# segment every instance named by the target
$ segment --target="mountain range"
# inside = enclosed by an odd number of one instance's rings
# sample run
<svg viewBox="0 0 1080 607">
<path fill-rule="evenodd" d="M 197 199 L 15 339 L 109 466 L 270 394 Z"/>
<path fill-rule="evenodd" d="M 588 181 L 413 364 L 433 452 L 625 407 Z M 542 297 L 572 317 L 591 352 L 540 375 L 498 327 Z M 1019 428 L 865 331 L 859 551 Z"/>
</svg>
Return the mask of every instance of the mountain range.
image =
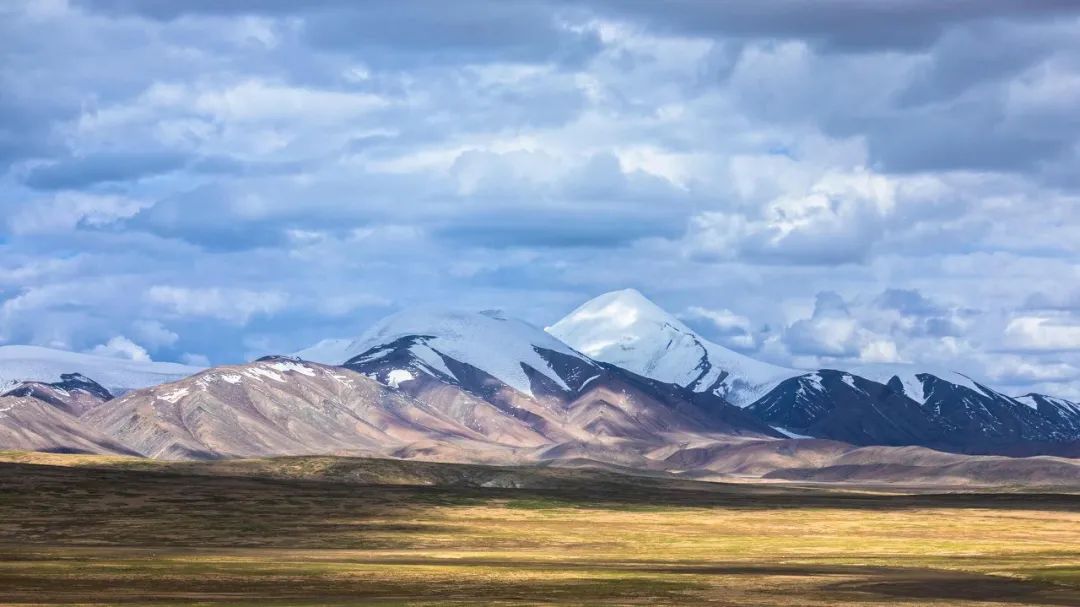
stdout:
<svg viewBox="0 0 1080 607">
<path fill-rule="evenodd" d="M 468 312 L 423 308 L 407 309 L 377 323 L 356 339 L 329 339 L 290 356 L 269 356 L 250 363 L 203 369 L 174 364 L 127 361 L 25 346 L 0 346 L 0 448 L 136 454 L 163 459 L 203 459 L 310 454 L 338 454 L 483 463 L 611 466 L 674 472 L 697 477 L 744 475 L 807 479 L 870 474 L 836 466 L 876 466 L 892 475 L 927 475 L 916 461 L 955 468 L 968 455 L 1080 456 L 1080 404 L 1044 395 L 1007 396 L 960 374 L 899 365 L 876 365 L 843 370 L 794 370 L 762 362 L 709 341 L 637 292 L 623 289 L 591 300 L 545 330 L 495 311 Z M 1046 458 L 998 459 L 995 465 L 1016 475 L 1016 466 L 1048 466 Z M 1053 458 L 1053 466 L 1077 463 Z"/>
</svg>

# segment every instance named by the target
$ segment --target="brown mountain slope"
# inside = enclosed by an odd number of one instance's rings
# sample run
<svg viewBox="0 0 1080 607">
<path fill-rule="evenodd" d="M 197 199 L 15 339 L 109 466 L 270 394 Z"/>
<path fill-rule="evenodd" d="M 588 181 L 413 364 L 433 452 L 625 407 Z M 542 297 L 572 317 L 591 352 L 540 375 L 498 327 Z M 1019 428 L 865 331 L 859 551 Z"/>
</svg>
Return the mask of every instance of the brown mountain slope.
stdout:
<svg viewBox="0 0 1080 607">
<path fill-rule="evenodd" d="M 6 449 L 76 453 L 119 454 L 137 454 L 133 450 L 89 426 L 77 418 L 44 401 L 29 397 L 0 397 L 0 444 Z"/>
<path fill-rule="evenodd" d="M 727 436 L 722 424 L 671 394 L 613 376 L 596 377 L 587 387 L 572 393 L 537 390 L 535 395 L 525 395 L 487 376 L 482 394 L 436 376 L 418 375 L 394 388 L 353 370 L 282 358 L 269 358 L 249 364 L 211 369 L 180 381 L 130 393 L 87 413 L 82 419 L 90 426 L 151 457 L 167 459 L 196 459 L 313 454 L 345 454 L 460 462 L 513 463 L 587 457 L 601 462 L 650 468 L 660 465 L 647 455 L 672 442 L 760 439 L 762 435 Z"/>
<path fill-rule="evenodd" d="M 92 426 L 154 458 L 191 459 L 309 454 L 389 454 L 416 442 L 453 444 L 462 449 L 504 447 L 501 443 L 490 441 L 481 433 L 454 420 L 434 408 L 351 371 L 335 367 L 272 358 L 244 365 L 215 368 L 173 383 L 133 392 L 88 413 L 83 419 Z"/>
</svg>

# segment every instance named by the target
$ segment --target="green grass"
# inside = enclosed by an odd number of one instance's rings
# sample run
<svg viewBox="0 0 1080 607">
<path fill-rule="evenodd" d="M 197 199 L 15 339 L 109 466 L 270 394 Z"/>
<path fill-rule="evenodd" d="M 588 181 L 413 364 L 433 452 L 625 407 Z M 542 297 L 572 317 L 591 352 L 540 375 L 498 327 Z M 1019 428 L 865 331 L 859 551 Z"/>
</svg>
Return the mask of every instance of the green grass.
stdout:
<svg viewBox="0 0 1080 607">
<path fill-rule="evenodd" d="M 35 456 L 9 456 L 20 463 L 0 463 L 0 604 L 68 605 L 433 605 L 437 604 L 566 605 L 869 605 L 1080 604 L 1080 497 L 1050 494 L 885 494 L 765 485 L 731 485 L 623 477 L 579 471 L 519 471 L 520 478 L 538 489 L 493 489 L 464 486 L 372 485 L 372 475 L 394 482 L 451 482 L 483 471 L 470 467 L 324 458 L 202 464 L 135 463 L 125 460 L 51 456 L 47 467 Z"/>
</svg>

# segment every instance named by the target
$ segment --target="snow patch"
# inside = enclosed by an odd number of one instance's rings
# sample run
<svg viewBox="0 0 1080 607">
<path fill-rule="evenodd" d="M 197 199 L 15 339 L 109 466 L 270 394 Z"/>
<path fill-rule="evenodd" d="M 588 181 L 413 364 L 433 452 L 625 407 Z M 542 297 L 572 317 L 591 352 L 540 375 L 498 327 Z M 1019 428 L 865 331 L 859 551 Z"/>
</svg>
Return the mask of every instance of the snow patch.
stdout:
<svg viewBox="0 0 1080 607">
<path fill-rule="evenodd" d="M 850 374 L 842 374 L 841 381 L 850 387 L 857 392 L 864 394 L 866 394 L 865 390 L 856 385 L 854 377 Z"/>
<path fill-rule="evenodd" d="M 775 430 L 785 436 L 789 438 L 796 439 L 808 439 L 815 438 L 811 436 L 798 434 L 779 426 L 770 426 Z"/>
<path fill-rule="evenodd" d="M 283 373 L 288 372 L 295 372 L 310 377 L 316 377 L 316 370 L 297 362 L 287 361 L 285 362 L 276 362 L 269 365 L 270 368 Z"/>
<path fill-rule="evenodd" d="M 870 380 L 886 385 L 894 376 L 900 379 L 905 395 L 909 398 L 921 404 L 925 404 L 927 398 L 923 381 L 916 376 L 923 374 L 931 375 L 950 383 L 968 388 L 982 395 L 985 391 L 968 377 L 957 372 L 935 368 L 929 368 L 910 364 L 894 363 L 881 363 L 879 364 L 862 365 L 850 369 L 850 372 Z"/>
<path fill-rule="evenodd" d="M 394 369 L 389 372 L 387 376 L 387 384 L 393 388 L 398 388 L 402 382 L 415 380 L 414 376 L 409 371 L 402 369 Z"/>
<path fill-rule="evenodd" d="M 246 375 L 257 380 L 264 378 L 270 379 L 277 382 L 285 383 L 285 379 L 279 374 L 272 370 L 259 367 L 252 367 L 242 372 Z"/>
<path fill-rule="evenodd" d="M 584 390 L 587 385 L 601 376 L 602 375 L 598 374 L 587 379 L 583 382 L 579 388 L 579 392 Z"/>
<path fill-rule="evenodd" d="M 161 392 L 157 395 L 159 399 L 164 400 L 172 404 L 177 403 L 182 398 L 190 393 L 189 389 L 185 387 L 181 387 L 173 390 Z"/>
</svg>

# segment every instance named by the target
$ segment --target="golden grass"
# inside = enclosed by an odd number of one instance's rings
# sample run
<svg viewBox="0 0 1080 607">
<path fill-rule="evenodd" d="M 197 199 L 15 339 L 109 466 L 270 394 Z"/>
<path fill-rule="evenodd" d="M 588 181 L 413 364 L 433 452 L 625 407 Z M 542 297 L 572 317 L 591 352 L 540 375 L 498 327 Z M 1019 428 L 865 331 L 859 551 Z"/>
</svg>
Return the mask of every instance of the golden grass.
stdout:
<svg viewBox="0 0 1080 607">
<path fill-rule="evenodd" d="M 1035 495 L 919 496 L 854 495 L 823 490 L 647 483 L 631 479 L 598 489 L 594 482 L 531 490 L 369 486 L 293 480 L 163 474 L 138 470 L 57 467 L 0 464 L 0 604 L 279 605 L 443 604 L 720 605 L 1080 605 L 1080 501 L 1074 496 Z"/>
</svg>

